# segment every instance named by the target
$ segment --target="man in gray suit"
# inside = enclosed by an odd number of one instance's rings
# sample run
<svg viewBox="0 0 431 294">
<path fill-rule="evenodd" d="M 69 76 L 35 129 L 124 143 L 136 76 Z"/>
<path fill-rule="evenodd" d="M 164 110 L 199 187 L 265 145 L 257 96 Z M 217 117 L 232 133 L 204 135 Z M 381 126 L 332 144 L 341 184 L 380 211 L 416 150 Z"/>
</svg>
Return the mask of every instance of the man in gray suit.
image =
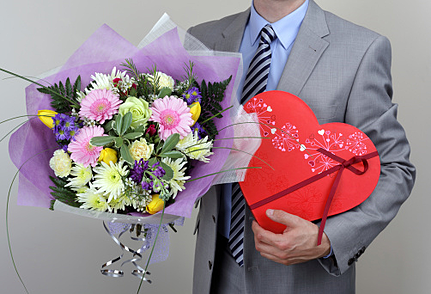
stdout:
<svg viewBox="0 0 431 294">
<path fill-rule="evenodd" d="M 415 178 L 415 169 L 409 161 L 410 148 L 403 129 L 396 119 L 397 105 L 392 103 L 391 67 L 391 50 L 389 41 L 381 35 L 343 20 L 332 14 L 323 10 L 312 0 L 254 0 L 252 7 L 244 12 L 193 27 L 188 31 L 211 49 L 243 53 L 245 73 L 251 59 L 251 51 L 257 47 L 258 32 L 266 24 L 271 24 L 277 37 L 271 44 L 272 56 L 271 67 L 266 90 L 276 89 L 289 92 L 303 99 L 315 113 L 320 123 L 341 122 L 356 126 L 368 135 L 378 150 L 381 162 L 381 173 L 378 185 L 370 197 L 360 205 L 344 213 L 328 218 L 324 231 L 322 244 L 317 246 L 318 224 L 313 223 L 279 210 L 267 211 L 268 217 L 287 226 L 284 234 L 274 234 L 265 230 L 256 223 L 247 208 L 245 219 L 243 267 L 237 265 L 226 243 L 229 234 L 224 228 L 229 227 L 229 217 L 225 216 L 225 204 L 230 201 L 230 193 L 222 193 L 224 187 L 217 187 L 202 198 L 197 223 L 197 238 L 193 290 L 195 294 L 216 293 L 355 293 L 355 263 L 375 237 L 383 230 L 396 214 L 400 206 L 410 194 Z M 284 36 L 287 29 L 290 36 Z"/>
</svg>

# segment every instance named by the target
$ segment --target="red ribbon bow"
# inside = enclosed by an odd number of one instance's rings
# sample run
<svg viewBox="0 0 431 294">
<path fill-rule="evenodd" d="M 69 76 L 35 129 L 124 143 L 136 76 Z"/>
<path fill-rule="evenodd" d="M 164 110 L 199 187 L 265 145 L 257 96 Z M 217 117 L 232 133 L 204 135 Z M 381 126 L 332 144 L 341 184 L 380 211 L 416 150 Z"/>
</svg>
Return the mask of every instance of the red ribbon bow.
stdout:
<svg viewBox="0 0 431 294">
<path fill-rule="evenodd" d="M 280 198 L 316 181 L 326 176 L 338 171 L 337 175 L 332 186 L 326 202 L 324 211 L 319 229 L 317 246 L 321 244 L 322 237 L 328 214 L 332 201 L 334 197 L 342 175 L 344 170 L 347 169 L 357 175 L 363 175 L 368 169 L 368 160 L 378 155 L 377 151 L 361 156 L 355 156 L 347 160 L 344 159 L 326 150 L 319 148 L 317 151 L 330 158 L 340 163 L 340 164 L 305 180 L 284 190 L 266 198 L 251 205 L 249 209 L 253 210 Z M 353 165 L 362 162 L 363 166 L 363 170 L 356 169 Z"/>
</svg>

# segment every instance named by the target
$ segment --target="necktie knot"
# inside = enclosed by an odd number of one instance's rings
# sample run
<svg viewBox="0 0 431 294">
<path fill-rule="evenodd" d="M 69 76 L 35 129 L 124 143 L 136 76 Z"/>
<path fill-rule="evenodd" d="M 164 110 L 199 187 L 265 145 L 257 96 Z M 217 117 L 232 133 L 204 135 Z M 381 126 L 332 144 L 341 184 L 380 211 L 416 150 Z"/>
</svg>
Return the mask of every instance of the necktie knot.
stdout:
<svg viewBox="0 0 431 294">
<path fill-rule="evenodd" d="M 267 24 L 266 26 L 262 28 L 261 32 L 261 36 L 260 43 L 268 44 L 269 45 L 276 37 L 275 31 L 273 29 L 271 25 Z"/>
</svg>

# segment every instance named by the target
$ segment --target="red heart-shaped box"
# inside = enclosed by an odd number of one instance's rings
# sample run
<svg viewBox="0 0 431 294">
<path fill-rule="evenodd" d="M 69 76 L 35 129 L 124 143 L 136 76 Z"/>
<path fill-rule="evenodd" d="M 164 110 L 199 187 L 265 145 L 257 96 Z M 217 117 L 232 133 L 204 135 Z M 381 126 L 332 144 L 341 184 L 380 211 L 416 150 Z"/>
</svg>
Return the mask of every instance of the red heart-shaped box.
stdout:
<svg viewBox="0 0 431 294">
<path fill-rule="evenodd" d="M 245 111 L 249 113 L 255 112 L 259 118 L 262 140 L 261 145 L 250 162 L 249 167 L 262 167 L 248 170 L 244 180 L 240 185 L 247 202 L 259 224 L 264 228 L 280 234 L 285 229 L 284 225 L 271 221 L 266 215 L 266 209 L 280 209 L 310 221 L 322 219 L 328 197 L 343 161 L 364 156 L 374 155 L 351 166 L 365 173 L 358 175 L 346 168 L 342 174 L 332 201 L 329 207 L 328 216 L 344 212 L 362 203 L 373 191 L 378 181 L 380 174 L 380 161 L 374 145 L 366 135 L 354 126 L 342 123 L 331 123 L 320 125 L 315 115 L 308 105 L 299 98 L 286 92 L 278 91 L 269 91 L 260 94 L 249 100 L 244 106 Z M 321 176 L 321 178 L 298 189 L 286 195 L 282 192 L 308 179 Z M 324 154 L 318 149 L 327 151 L 339 158 L 338 160 Z M 271 201 L 265 201 L 270 197 L 278 194 L 278 199 Z M 334 168 L 337 169 L 328 175 L 324 174 Z"/>
</svg>

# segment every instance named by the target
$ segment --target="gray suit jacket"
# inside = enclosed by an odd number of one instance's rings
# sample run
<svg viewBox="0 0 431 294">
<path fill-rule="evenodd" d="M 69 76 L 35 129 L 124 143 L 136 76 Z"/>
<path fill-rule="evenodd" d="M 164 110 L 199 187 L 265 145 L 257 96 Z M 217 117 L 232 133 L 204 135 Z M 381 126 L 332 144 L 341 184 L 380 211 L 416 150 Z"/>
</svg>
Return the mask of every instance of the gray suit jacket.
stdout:
<svg viewBox="0 0 431 294">
<path fill-rule="evenodd" d="M 403 129 L 396 119 L 398 105 L 391 103 L 392 91 L 390 70 L 391 62 L 391 50 L 389 41 L 381 35 L 343 20 L 328 12 L 324 11 L 311 0 L 309 7 L 278 85 L 278 89 L 289 92 L 303 99 L 313 110 L 321 124 L 331 122 L 344 122 L 355 126 L 365 132 L 375 144 L 381 158 L 381 174 L 379 182 L 374 192 L 365 202 L 349 211 L 329 218 L 325 227 L 325 232 L 329 238 L 335 254 L 335 259 L 321 259 L 287 267 L 265 259 L 255 250 L 251 226 L 252 214 L 247 211 L 244 250 L 244 261 L 247 293 L 355 293 L 355 272 L 354 263 L 377 235 L 381 232 L 397 213 L 400 206 L 407 198 L 413 186 L 415 175 L 415 169 L 409 161 L 410 148 Z M 213 189 L 203 197 L 197 223 L 198 234 L 195 261 L 193 291 L 197 294 L 209 293 L 215 250 L 219 201 L 217 189 Z M 191 28 L 189 32 L 211 49 L 222 51 L 238 51 L 246 23 L 251 12 L 247 11 Z"/>
</svg>

